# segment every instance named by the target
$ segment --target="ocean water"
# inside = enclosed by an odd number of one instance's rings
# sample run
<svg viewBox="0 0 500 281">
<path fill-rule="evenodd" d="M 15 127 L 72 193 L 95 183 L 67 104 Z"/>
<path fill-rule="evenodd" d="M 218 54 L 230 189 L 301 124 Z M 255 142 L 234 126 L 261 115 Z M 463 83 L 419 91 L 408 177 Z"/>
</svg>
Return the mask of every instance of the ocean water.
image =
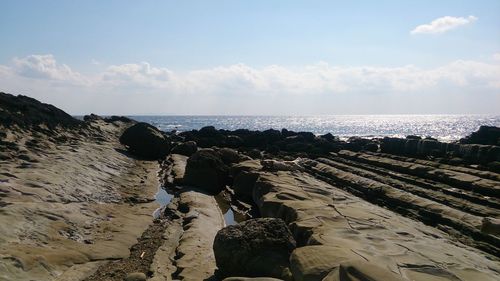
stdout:
<svg viewBox="0 0 500 281">
<path fill-rule="evenodd" d="M 429 136 L 444 141 L 450 141 L 457 140 L 475 131 L 482 125 L 500 126 L 500 115 L 329 115 L 327 116 L 128 116 L 135 120 L 149 123 L 165 131 L 175 130 L 180 131 L 186 131 L 194 129 L 199 129 L 204 126 L 212 125 L 219 129 L 235 130 L 240 128 L 253 130 L 280 129 L 284 128 L 295 131 L 308 131 L 318 134 L 330 133 L 343 139 L 353 136 L 374 137 L 383 137 L 388 136 L 403 137 L 409 135 Z"/>
</svg>

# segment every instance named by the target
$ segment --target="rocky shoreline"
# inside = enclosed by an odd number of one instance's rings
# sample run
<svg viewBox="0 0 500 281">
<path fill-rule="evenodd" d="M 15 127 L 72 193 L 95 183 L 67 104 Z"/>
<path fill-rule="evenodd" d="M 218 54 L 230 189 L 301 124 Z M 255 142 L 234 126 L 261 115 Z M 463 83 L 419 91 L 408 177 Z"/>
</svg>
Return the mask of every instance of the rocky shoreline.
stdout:
<svg viewBox="0 0 500 281">
<path fill-rule="evenodd" d="M 162 132 L 150 125 L 120 117 L 104 118 L 91 114 L 80 122 L 56 108 L 25 97 L 17 97 L 0 93 L 1 148 L 0 199 L 0 280 L 263 280 L 498 280 L 500 273 L 500 128 L 484 127 L 456 143 L 443 143 L 433 139 L 410 136 L 406 138 L 363 139 L 355 137 L 343 142 L 331 134 L 317 136 L 309 132 L 294 132 L 287 130 L 252 131 L 243 129 L 233 131 L 219 130 L 211 126 L 187 132 Z M 152 216 L 158 206 L 153 199 L 159 185 L 168 192 L 170 201 Z"/>
</svg>

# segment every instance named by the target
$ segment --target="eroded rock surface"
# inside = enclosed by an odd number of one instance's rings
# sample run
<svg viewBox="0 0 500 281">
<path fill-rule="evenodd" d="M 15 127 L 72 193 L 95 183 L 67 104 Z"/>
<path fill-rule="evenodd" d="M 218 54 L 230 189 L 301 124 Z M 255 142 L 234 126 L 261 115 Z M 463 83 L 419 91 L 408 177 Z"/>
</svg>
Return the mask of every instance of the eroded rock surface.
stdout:
<svg viewBox="0 0 500 281">
<path fill-rule="evenodd" d="M 291 280 L 291 275 L 289 269 L 289 257 L 291 252 L 295 249 L 296 245 L 295 241 L 285 223 L 281 219 L 269 218 L 261 218 L 248 220 L 239 224 L 226 227 L 219 231 L 216 236 L 213 247 L 218 269 L 218 274 L 223 277 L 232 276 L 263 277 L 275 277 L 287 280 Z"/>
</svg>

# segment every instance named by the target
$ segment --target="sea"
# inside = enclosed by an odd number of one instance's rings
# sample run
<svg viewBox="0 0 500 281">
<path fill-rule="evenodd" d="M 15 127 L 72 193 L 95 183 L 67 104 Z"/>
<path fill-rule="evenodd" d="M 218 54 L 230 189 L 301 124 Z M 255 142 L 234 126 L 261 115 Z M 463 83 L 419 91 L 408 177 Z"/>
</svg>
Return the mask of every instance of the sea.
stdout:
<svg viewBox="0 0 500 281">
<path fill-rule="evenodd" d="M 404 137 L 408 135 L 415 135 L 436 138 L 441 141 L 448 142 L 457 140 L 477 130 L 481 125 L 500 126 L 500 115 L 322 115 L 320 116 L 127 116 L 135 120 L 149 123 L 164 131 L 170 131 L 175 130 L 179 132 L 202 128 L 210 125 L 220 129 L 234 130 L 239 129 L 261 130 L 285 128 L 294 131 L 308 131 L 318 135 L 330 133 L 343 139 L 353 136 L 358 136 L 370 138 L 377 137 Z"/>
</svg>

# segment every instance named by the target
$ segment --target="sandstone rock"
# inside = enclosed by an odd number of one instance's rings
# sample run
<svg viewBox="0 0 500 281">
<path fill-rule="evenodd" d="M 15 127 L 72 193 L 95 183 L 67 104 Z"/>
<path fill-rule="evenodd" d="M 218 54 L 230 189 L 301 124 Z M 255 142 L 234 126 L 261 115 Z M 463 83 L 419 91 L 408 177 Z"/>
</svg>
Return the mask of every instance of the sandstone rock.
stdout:
<svg viewBox="0 0 500 281">
<path fill-rule="evenodd" d="M 197 151 L 197 146 L 196 142 L 192 141 L 186 141 L 188 142 L 184 142 L 177 145 L 172 148 L 171 153 L 176 154 L 184 155 L 189 157 Z"/>
<path fill-rule="evenodd" d="M 270 159 L 266 159 L 264 160 L 260 160 L 262 165 L 265 170 L 274 171 L 300 171 L 304 169 L 298 164 L 298 161 L 281 161 Z"/>
<path fill-rule="evenodd" d="M 200 149 L 190 157 L 187 161 L 184 177 L 184 183 L 201 189 L 210 193 L 215 194 L 220 192 L 228 182 L 229 170 L 228 166 L 223 162 L 219 153 L 212 149 Z"/>
<path fill-rule="evenodd" d="M 485 217 L 482 221 L 481 231 L 484 233 L 495 235 L 500 235 L 500 219 L 490 218 Z"/>
<path fill-rule="evenodd" d="M 284 280 L 274 278 L 264 277 L 257 277 L 253 278 L 249 277 L 228 277 L 221 281 L 282 281 Z"/>
<path fill-rule="evenodd" d="M 130 127 L 120 136 L 120 143 L 127 146 L 129 151 L 138 156 L 150 159 L 160 159 L 166 156 L 170 150 L 170 143 L 161 132 L 155 127 L 146 123 L 141 122 Z"/>
<path fill-rule="evenodd" d="M 135 273 L 130 273 L 126 276 L 124 280 L 127 281 L 146 281 L 147 279 L 146 275 L 144 273 L 140 272 L 133 272 Z"/>
<path fill-rule="evenodd" d="M 295 280 L 300 281 L 329 280 L 327 281 L 361 280 L 388 281 L 397 280 L 401 280 L 391 271 L 379 267 L 363 260 L 353 252 L 339 247 L 315 245 L 298 248 L 292 253 L 290 260 L 291 269 Z"/>
<path fill-rule="evenodd" d="M 222 277 L 233 276 L 258 277 L 270 277 L 281 278 L 287 280 L 291 279 L 289 268 L 289 255 L 295 248 L 296 244 L 292 236 L 285 223 L 281 219 L 265 218 L 246 220 L 238 225 L 234 225 L 224 228 L 217 233 L 214 243 L 214 249 L 215 257 L 219 273 Z"/>
</svg>

